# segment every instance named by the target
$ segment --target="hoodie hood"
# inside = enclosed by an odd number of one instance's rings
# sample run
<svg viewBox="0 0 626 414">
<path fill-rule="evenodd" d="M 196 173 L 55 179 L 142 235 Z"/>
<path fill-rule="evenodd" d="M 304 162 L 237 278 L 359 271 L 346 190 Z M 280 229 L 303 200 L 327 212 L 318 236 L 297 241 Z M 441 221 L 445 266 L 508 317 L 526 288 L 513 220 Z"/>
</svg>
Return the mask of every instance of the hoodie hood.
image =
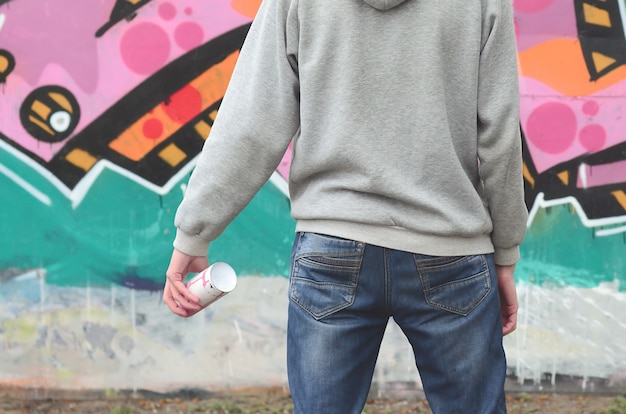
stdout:
<svg viewBox="0 0 626 414">
<path fill-rule="evenodd" d="M 407 0 L 364 0 L 364 2 L 377 9 L 382 10 L 387 10 L 392 8 L 406 1 Z"/>
</svg>

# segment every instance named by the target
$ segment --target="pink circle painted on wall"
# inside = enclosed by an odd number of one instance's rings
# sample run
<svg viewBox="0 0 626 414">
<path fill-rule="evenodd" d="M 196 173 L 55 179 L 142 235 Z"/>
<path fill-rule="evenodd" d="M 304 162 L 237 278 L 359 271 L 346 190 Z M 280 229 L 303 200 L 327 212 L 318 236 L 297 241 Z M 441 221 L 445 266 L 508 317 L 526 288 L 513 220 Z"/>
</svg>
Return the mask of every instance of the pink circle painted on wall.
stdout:
<svg viewBox="0 0 626 414">
<path fill-rule="evenodd" d="M 598 114 L 600 107 L 599 103 L 595 100 L 591 100 L 584 103 L 582 109 L 584 114 L 590 116 L 594 116 Z"/>
<path fill-rule="evenodd" d="M 158 12 L 160 17 L 164 20 L 169 21 L 174 19 L 176 15 L 176 10 L 175 6 L 171 3 L 164 3 L 159 6 Z"/>
<path fill-rule="evenodd" d="M 201 45 L 204 37 L 204 32 L 201 26 L 196 23 L 188 22 L 180 24 L 175 30 L 174 37 L 177 45 L 182 49 L 188 51 L 193 49 Z"/>
<path fill-rule="evenodd" d="M 543 10 L 550 6 L 555 0 L 514 0 L 514 7 L 516 11 L 528 13 L 535 13 Z"/>
<path fill-rule="evenodd" d="M 593 152 L 600 150 L 603 148 L 606 141 L 607 135 L 606 131 L 604 127 L 598 124 L 592 124 L 584 127 L 580 130 L 579 137 L 580 142 L 588 151 Z"/>
<path fill-rule="evenodd" d="M 577 128 L 577 120 L 574 111 L 566 104 L 555 102 L 550 102 L 537 107 L 529 116 L 525 130 L 528 140 L 534 144 L 537 148 L 546 153 L 553 154 L 558 154 L 563 152 L 569 148 L 576 138 Z"/>
<path fill-rule="evenodd" d="M 166 32 L 158 25 L 151 23 L 141 23 L 128 30 L 123 36 L 120 43 L 120 52 L 124 62 L 130 70 L 138 74 L 147 75 L 151 74 L 159 69 L 166 63 L 170 53 L 170 41 Z"/>
</svg>

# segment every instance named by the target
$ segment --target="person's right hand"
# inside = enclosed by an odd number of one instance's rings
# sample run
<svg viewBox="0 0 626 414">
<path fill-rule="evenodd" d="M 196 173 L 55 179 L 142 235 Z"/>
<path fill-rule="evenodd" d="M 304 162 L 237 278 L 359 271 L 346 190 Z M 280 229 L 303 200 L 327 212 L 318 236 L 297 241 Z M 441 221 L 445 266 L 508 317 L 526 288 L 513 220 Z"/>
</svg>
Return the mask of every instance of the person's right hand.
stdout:
<svg viewBox="0 0 626 414">
<path fill-rule="evenodd" d="M 188 273 L 198 273 L 210 266 L 206 256 L 191 256 L 174 249 L 166 274 L 167 278 L 163 295 L 163 300 L 172 312 L 182 317 L 190 317 L 202 309 L 199 303 L 199 298 L 192 294 L 183 282 Z"/>
<path fill-rule="evenodd" d="M 503 328 L 503 337 L 513 332 L 517 326 L 518 302 L 514 277 L 514 273 L 515 265 L 508 265 L 506 266 L 496 265 L 496 273 L 498 281 L 498 287 Z"/>
</svg>

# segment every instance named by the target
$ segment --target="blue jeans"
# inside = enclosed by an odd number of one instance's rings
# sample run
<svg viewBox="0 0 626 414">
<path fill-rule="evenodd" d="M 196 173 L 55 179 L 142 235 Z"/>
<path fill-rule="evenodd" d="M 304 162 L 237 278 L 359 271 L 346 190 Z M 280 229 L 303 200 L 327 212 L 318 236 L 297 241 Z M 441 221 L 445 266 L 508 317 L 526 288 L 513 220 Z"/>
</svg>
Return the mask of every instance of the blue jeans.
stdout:
<svg viewBox="0 0 626 414">
<path fill-rule="evenodd" d="M 287 356 L 289 383 L 296 414 L 360 414 L 367 399 L 382 338 L 390 316 L 399 325 L 412 346 L 426 396 L 433 413 L 489 414 L 506 412 L 504 388 L 506 369 L 497 283 L 492 255 L 482 255 L 459 257 L 434 257 L 394 250 L 330 236 L 298 232 L 292 252 L 289 297 Z"/>
</svg>

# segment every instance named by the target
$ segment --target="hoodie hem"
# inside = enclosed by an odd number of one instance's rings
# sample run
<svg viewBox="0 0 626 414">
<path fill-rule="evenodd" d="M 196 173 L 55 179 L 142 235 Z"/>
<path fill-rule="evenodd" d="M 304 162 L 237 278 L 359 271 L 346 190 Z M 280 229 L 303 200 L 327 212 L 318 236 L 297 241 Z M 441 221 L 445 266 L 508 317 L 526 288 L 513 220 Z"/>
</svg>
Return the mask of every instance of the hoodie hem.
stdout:
<svg viewBox="0 0 626 414">
<path fill-rule="evenodd" d="M 414 253 L 435 256 L 458 256 L 494 253 L 494 247 L 488 234 L 471 237 L 464 237 L 453 235 L 422 234 L 399 227 L 385 226 L 329 220 L 298 220 L 296 224 L 296 231 L 318 233 L 362 242 L 382 247 Z"/>
</svg>

